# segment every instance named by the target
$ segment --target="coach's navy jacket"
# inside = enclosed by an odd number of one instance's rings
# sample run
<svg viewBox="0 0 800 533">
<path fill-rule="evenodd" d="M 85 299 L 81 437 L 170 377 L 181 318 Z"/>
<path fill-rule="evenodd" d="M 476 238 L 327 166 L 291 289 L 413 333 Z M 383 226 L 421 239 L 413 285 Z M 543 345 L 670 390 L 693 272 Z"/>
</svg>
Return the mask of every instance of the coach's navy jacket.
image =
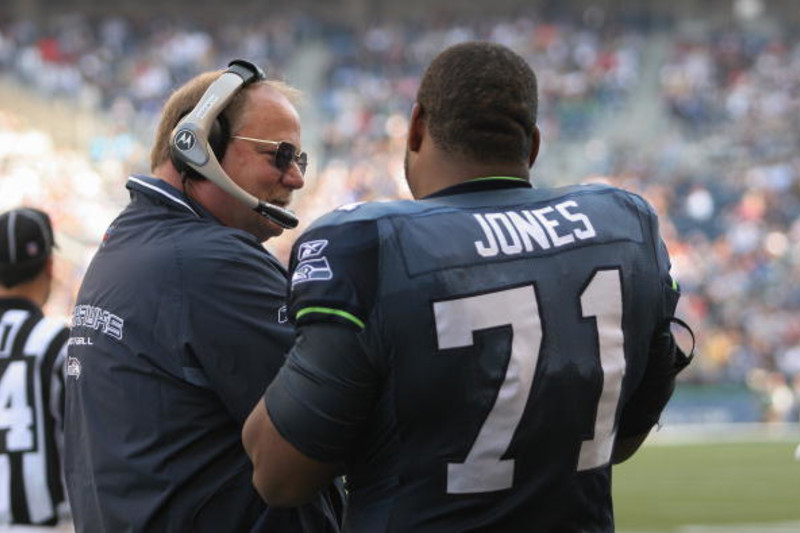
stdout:
<svg viewBox="0 0 800 533">
<path fill-rule="evenodd" d="M 77 532 L 107 533 L 170 531 L 248 532 L 255 523 L 275 527 L 269 531 L 301 531 L 296 510 L 267 510 L 251 484 L 251 465 L 240 443 L 241 425 L 282 363 L 294 336 L 285 319 L 286 269 L 249 233 L 224 226 L 175 188 L 158 179 L 133 175 L 128 182 L 132 201 L 108 229 L 84 279 L 73 314 L 67 369 L 65 468 L 69 495 Z"/>
</svg>

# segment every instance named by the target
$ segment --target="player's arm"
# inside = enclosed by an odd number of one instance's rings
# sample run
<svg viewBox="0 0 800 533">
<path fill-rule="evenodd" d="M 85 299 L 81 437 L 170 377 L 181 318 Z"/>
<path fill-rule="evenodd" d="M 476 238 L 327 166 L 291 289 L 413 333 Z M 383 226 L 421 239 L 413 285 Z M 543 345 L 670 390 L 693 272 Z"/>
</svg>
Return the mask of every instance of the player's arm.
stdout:
<svg viewBox="0 0 800 533">
<path fill-rule="evenodd" d="M 612 457 L 613 463 L 620 463 L 631 457 L 643 443 L 651 430 L 658 422 L 660 415 L 673 393 L 677 374 L 690 363 L 693 348 L 687 357 L 677 345 L 670 329 L 671 323 L 676 322 L 684 326 L 691 334 L 691 329 L 684 323 L 674 317 L 680 295 L 680 288 L 670 275 L 671 263 L 666 245 L 660 235 L 658 218 L 652 207 L 642 198 L 636 195 L 629 196 L 638 207 L 644 224 L 649 230 L 649 241 L 652 245 L 653 257 L 658 269 L 663 292 L 659 316 L 663 317 L 663 322 L 656 329 L 649 348 L 647 365 L 643 378 L 627 402 L 621 415 Z"/>
<path fill-rule="evenodd" d="M 349 223 L 326 223 L 324 217 L 303 234 L 294 245 L 290 262 L 291 284 L 288 305 L 290 318 L 297 327 L 297 336 L 283 366 L 246 422 L 242 436 L 245 447 L 254 464 L 254 484 L 264 499 L 273 506 L 294 505 L 304 502 L 340 470 L 339 466 L 352 456 L 356 440 L 372 412 L 381 378 L 385 371 L 379 361 L 370 359 L 365 346 L 370 337 L 365 330 L 376 292 L 379 237 L 376 225 L 372 220 Z M 336 219 L 348 216 L 333 212 L 328 218 Z"/>
<path fill-rule="evenodd" d="M 254 465 L 253 482 L 263 499 L 272 506 L 294 506 L 306 502 L 341 470 L 341 464 L 351 453 L 357 434 L 372 410 L 377 383 L 356 330 L 339 324 L 316 322 L 299 327 L 297 341 L 280 372 L 246 421 L 242 434 L 243 444 Z"/>
<path fill-rule="evenodd" d="M 272 507 L 296 506 L 307 502 L 320 490 L 332 480 L 337 473 L 337 465 L 317 461 L 305 455 L 282 437 L 275 427 L 263 401 L 260 400 L 245 422 L 242 434 L 243 444 L 253 464 L 253 484 L 263 499 Z"/>
<path fill-rule="evenodd" d="M 613 451 L 612 460 L 613 464 L 618 464 L 627 460 L 635 454 L 646 439 L 650 431 L 649 429 L 643 433 L 630 437 L 622 438 L 618 437 L 615 442 Z"/>
<path fill-rule="evenodd" d="M 670 329 L 672 319 L 657 331 L 651 343 L 648 358 L 648 365 L 641 381 L 623 409 L 612 457 L 612 461 L 616 464 L 629 459 L 643 443 L 652 428 L 656 425 L 663 410 L 673 393 L 677 374 L 687 366 L 691 360 L 678 346 Z"/>
</svg>

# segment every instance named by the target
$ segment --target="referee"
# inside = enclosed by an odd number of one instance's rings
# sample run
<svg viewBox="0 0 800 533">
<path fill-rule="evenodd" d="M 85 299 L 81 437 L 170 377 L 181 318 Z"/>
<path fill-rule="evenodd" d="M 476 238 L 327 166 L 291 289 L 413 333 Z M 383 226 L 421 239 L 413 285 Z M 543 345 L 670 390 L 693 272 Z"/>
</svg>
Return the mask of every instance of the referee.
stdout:
<svg viewBox="0 0 800 533">
<path fill-rule="evenodd" d="M 19 208 L 0 214 L 0 525 L 17 524 L 55 526 L 58 521 L 57 506 L 65 500 L 59 463 L 59 447 L 63 406 L 63 361 L 68 333 L 66 324 L 44 316 L 41 308 L 49 298 L 53 275 L 53 230 L 47 213 L 31 208 Z"/>
</svg>

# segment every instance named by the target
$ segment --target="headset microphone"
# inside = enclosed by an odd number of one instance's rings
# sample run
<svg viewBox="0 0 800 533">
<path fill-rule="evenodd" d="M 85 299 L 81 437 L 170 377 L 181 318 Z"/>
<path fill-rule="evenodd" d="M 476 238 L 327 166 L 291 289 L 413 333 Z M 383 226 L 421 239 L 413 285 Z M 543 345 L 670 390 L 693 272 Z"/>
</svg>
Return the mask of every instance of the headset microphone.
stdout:
<svg viewBox="0 0 800 533">
<path fill-rule="evenodd" d="M 222 168 L 209 143 L 210 132 L 217 118 L 237 92 L 244 86 L 254 81 L 265 79 L 265 74 L 259 67 L 247 61 L 235 60 L 230 62 L 226 71 L 210 85 L 193 110 L 177 123 L 171 134 L 170 149 L 173 162 L 180 171 L 194 170 L 249 207 L 278 225 L 288 229 L 295 228 L 299 222 L 298 218 L 289 210 L 261 200 L 244 190 L 231 179 Z"/>
</svg>

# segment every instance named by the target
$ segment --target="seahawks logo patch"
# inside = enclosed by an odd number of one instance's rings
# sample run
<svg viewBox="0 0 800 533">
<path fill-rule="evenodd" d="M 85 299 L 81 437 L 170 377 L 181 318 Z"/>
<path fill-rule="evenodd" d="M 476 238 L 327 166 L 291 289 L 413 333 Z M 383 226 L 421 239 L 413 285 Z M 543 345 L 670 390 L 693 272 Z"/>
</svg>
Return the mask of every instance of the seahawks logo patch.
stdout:
<svg viewBox="0 0 800 533">
<path fill-rule="evenodd" d="M 66 365 L 66 374 L 77 379 L 81 376 L 81 363 L 77 358 L 73 357 L 68 357 Z"/>
<path fill-rule="evenodd" d="M 291 282 L 293 287 L 297 284 L 312 281 L 322 281 L 332 279 L 333 274 L 329 264 L 327 258 L 323 257 L 318 259 L 312 259 L 301 262 L 296 268 L 292 276 Z"/>
</svg>

